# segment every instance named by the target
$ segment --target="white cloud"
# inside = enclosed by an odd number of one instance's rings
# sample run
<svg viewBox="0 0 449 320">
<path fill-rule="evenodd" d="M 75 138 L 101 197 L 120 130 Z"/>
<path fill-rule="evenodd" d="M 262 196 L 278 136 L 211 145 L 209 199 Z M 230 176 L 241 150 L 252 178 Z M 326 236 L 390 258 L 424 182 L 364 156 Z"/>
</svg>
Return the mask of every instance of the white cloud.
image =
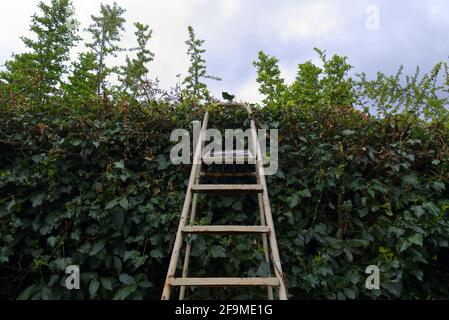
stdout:
<svg viewBox="0 0 449 320">
<path fill-rule="evenodd" d="M 236 93 L 237 100 L 241 100 L 247 102 L 256 103 L 260 103 L 264 97 L 259 93 L 258 89 L 259 87 L 257 82 L 256 81 L 256 77 L 254 77 L 249 79 L 245 82 L 239 87 L 237 88 Z"/>
<path fill-rule="evenodd" d="M 268 20 L 281 38 L 285 41 L 303 39 L 335 39 L 343 36 L 345 29 L 345 21 L 348 17 L 343 14 L 344 6 L 339 1 L 317 0 L 318 1 L 308 2 L 303 1 L 297 2 L 284 2 L 277 11 L 273 13 L 273 17 L 266 16 Z M 341 19 L 344 15 L 345 19 Z"/>
</svg>

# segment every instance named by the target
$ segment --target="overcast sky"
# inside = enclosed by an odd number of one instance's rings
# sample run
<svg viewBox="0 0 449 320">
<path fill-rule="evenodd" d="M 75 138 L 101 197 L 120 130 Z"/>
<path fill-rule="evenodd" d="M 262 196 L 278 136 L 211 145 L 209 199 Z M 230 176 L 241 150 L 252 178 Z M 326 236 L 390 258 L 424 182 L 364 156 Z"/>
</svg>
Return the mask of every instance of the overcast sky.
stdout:
<svg viewBox="0 0 449 320">
<path fill-rule="evenodd" d="M 123 47 L 135 46 L 132 24 L 137 21 L 150 25 L 154 33 L 149 47 L 155 54 L 155 60 L 150 66 L 151 76 L 159 78 L 163 88 L 175 85 L 177 73 L 185 76 L 188 65 L 185 43 L 188 25 L 193 25 L 198 37 L 205 40 L 206 56 L 209 73 L 221 77 L 223 81 L 209 83 L 214 95 L 221 96 L 221 90 L 237 94 L 237 98 L 253 102 L 261 100 L 257 90 L 256 73 L 252 63 L 255 59 L 258 51 L 262 50 L 279 58 L 283 74 L 290 82 L 295 76 L 297 63 L 317 59 L 312 47 L 326 49 L 329 54 L 337 53 L 349 57 L 349 62 L 355 67 L 354 72 L 366 71 L 370 76 L 380 71 L 393 74 L 402 63 L 410 74 L 418 64 L 426 71 L 439 61 L 449 59 L 449 1 L 442 0 L 269 0 L 115 0 L 126 9 L 127 31 L 124 35 Z M 19 53 L 25 50 L 19 36 L 28 36 L 30 17 L 36 10 L 37 0 L 3 0 L 0 23 L 0 60 L 2 65 L 13 52 Z M 90 24 L 90 14 L 97 14 L 101 3 L 111 3 L 115 1 L 73 0 L 78 19 L 83 29 Z"/>
</svg>

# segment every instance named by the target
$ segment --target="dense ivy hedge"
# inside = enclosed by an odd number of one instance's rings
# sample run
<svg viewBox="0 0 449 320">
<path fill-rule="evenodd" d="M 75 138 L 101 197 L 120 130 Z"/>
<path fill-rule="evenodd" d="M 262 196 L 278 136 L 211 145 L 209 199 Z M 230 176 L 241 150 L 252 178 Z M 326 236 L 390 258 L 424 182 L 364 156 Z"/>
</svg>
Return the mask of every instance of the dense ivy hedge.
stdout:
<svg viewBox="0 0 449 320">
<path fill-rule="evenodd" d="M 190 120 L 202 120 L 202 112 L 162 104 L 147 109 L 122 106 L 117 110 L 90 109 L 80 115 L 69 110 L 36 111 L 0 108 L 0 299 L 6 299 L 159 299 L 190 170 L 188 165 L 173 166 L 169 161 L 170 148 L 169 135 L 174 128 L 189 128 Z M 322 110 L 306 110 L 292 107 L 259 109 L 256 116 L 260 125 L 279 129 L 280 145 L 280 169 L 276 175 L 267 178 L 280 249 L 290 294 L 293 299 L 314 298 L 337 299 L 375 298 L 402 299 L 447 298 L 449 294 L 449 199 L 447 191 L 449 180 L 448 131 L 443 126 L 422 122 L 418 119 L 399 115 L 381 119 L 363 114 L 349 107 L 336 106 Z M 234 238 L 193 238 L 192 269 L 198 275 L 262 275 L 266 273 L 260 241 L 249 237 L 247 242 Z M 203 198 L 200 204 L 200 223 L 254 223 L 255 204 L 251 198 Z M 263 297 L 264 290 L 198 290 L 190 293 L 192 297 Z M 65 287 L 65 266 L 78 263 L 82 271 L 81 290 L 68 291 Z M 373 264 L 381 268 L 381 290 L 368 291 L 364 288 L 366 267 Z M 231 125 L 231 115 L 215 108 L 213 121 L 225 127 Z"/>
</svg>

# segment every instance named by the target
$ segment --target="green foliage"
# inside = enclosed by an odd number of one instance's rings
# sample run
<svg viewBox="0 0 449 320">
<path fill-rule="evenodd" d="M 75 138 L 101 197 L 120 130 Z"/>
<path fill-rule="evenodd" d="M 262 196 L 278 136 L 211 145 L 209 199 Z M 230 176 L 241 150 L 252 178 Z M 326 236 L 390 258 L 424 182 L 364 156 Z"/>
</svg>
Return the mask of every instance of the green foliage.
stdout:
<svg viewBox="0 0 449 320">
<path fill-rule="evenodd" d="M 395 75 L 388 76 L 378 71 L 376 79 L 372 80 L 368 80 L 366 74 L 360 74 L 357 83 L 356 88 L 362 104 L 375 105 L 379 115 L 385 117 L 392 114 L 397 114 L 404 113 L 423 118 L 427 120 L 436 120 L 448 123 L 449 116 L 447 92 L 449 92 L 448 71 L 447 64 L 440 62 L 435 65 L 430 73 L 426 73 L 420 77 L 420 70 L 419 66 L 413 76 L 404 75 L 402 65 Z M 445 73 L 445 83 L 441 81 L 443 70 Z"/>
<path fill-rule="evenodd" d="M 122 31 L 124 31 L 124 24 L 126 21 L 122 16 L 126 11 L 115 3 L 114 3 L 112 7 L 109 5 L 101 5 L 100 15 L 96 16 L 92 15 L 93 24 L 89 26 L 87 30 L 92 35 L 92 42 L 86 44 L 86 46 L 92 50 L 96 57 L 96 89 L 98 96 L 102 91 L 106 92 L 106 79 L 111 73 L 116 72 L 116 68 L 106 67 L 106 58 L 110 56 L 116 57 L 118 51 L 122 50 L 118 44 L 122 36 Z"/>
<path fill-rule="evenodd" d="M 284 83 L 284 79 L 281 78 L 281 73 L 278 64 L 278 59 L 274 57 L 270 56 L 266 54 L 262 50 L 258 54 L 258 60 L 253 63 L 257 70 L 258 75 L 257 80 L 260 86 L 258 91 L 265 96 L 263 103 L 268 106 L 281 103 L 283 94 L 286 90 L 286 86 Z"/>
<path fill-rule="evenodd" d="M 33 14 L 30 30 L 34 35 L 36 39 L 28 38 L 22 38 L 25 45 L 30 51 L 26 53 L 16 55 L 5 64 L 6 70 L 0 73 L 0 78 L 8 84 L 3 90 L 3 95 L 11 95 L 13 103 L 40 106 L 47 104 L 52 96 L 57 95 L 62 83 L 62 76 L 66 71 L 66 64 L 69 60 L 70 51 L 79 39 L 77 35 L 77 21 L 73 18 L 74 10 L 70 0 L 52 0 L 49 5 L 39 1 L 38 6 L 42 15 Z"/>
<path fill-rule="evenodd" d="M 203 55 L 206 51 L 202 47 L 205 41 L 203 40 L 197 39 L 193 27 L 189 26 L 188 28 L 189 38 L 186 42 L 188 48 L 187 53 L 190 60 L 190 66 L 188 70 L 188 74 L 183 83 L 185 86 L 184 94 L 185 100 L 188 105 L 195 106 L 202 102 L 211 100 L 211 96 L 206 84 L 201 81 L 204 79 L 210 79 L 219 81 L 222 79 L 207 74 L 207 69 Z"/>
<path fill-rule="evenodd" d="M 354 85 L 353 81 L 347 74 L 352 67 L 347 63 L 346 57 L 335 55 L 330 59 L 327 59 L 325 52 L 315 49 L 319 56 L 323 65 L 322 69 L 309 61 L 298 65 L 298 73 L 294 82 L 289 85 L 285 84 L 285 80 L 282 78 L 277 58 L 268 55 L 263 52 L 259 52 L 258 56 L 258 60 L 253 63 L 257 70 L 258 76 L 257 81 L 260 85 L 259 92 L 265 96 L 263 103 L 268 106 L 272 106 L 276 108 L 280 106 L 300 106 L 304 108 L 313 110 L 319 107 L 326 107 L 337 105 L 352 105 L 355 101 L 353 89 Z"/>
<path fill-rule="evenodd" d="M 90 101 L 94 100 L 97 96 L 97 77 L 94 70 L 98 68 L 96 61 L 96 55 L 92 52 L 85 53 L 81 53 L 78 57 L 78 60 L 73 63 L 72 68 L 72 72 L 64 89 L 65 97 L 71 107 L 75 108 L 79 108 L 85 105 Z"/>
<path fill-rule="evenodd" d="M 243 110 L 230 113 L 210 102 L 213 98 L 202 81 L 207 78 L 203 44 L 189 26 L 188 52 L 191 62 L 182 101 L 165 92 L 163 99 L 154 99 L 159 89 L 147 77 L 147 64 L 154 58 L 147 46 L 152 34 L 148 26 L 136 23 L 137 55 L 121 68 L 121 95 L 108 95 L 113 89 L 107 82 L 107 76 L 119 69 L 108 67 L 104 60 L 121 50 L 118 44 L 123 30 L 123 9 L 117 6 L 102 6 L 100 14 L 89 29 L 93 37 L 89 52 L 80 54 L 69 75 L 66 69 L 69 50 L 77 39 L 69 0 L 53 0 L 50 6 L 40 3 L 43 16 L 33 16 L 32 29 L 38 40 L 24 40 L 31 51 L 14 57 L 0 77 L 0 275 L 0 299 L 159 299 L 184 198 L 190 167 L 171 164 L 169 136 L 174 128 L 190 128 L 192 120 L 201 120 L 206 108 L 222 128 L 232 128 L 248 119 Z M 264 108 L 254 107 L 254 117 L 262 127 L 279 129 L 279 172 L 267 178 L 274 221 L 290 296 L 294 299 L 445 299 L 449 294 L 449 200 L 446 193 L 449 183 L 449 126 L 446 95 L 449 91 L 448 64 L 440 63 L 428 74 L 402 77 L 402 69 L 394 76 L 379 75 L 372 81 L 363 74 L 353 80 L 348 74 L 351 68 L 346 58 L 336 55 L 329 59 L 324 52 L 317 50 L 323 66 L 307 62 L 299 64 L 297 77 L 292 84 L 285 84 L 276 58 L 260 52 L 256 63 L 261 93 L 265 95 Z M 193 276 L 268 276 L 269 267 L 265 262 L 261 238 L 253 235 L 234 237 L 209 237 L 192 235 L 191 269 Z M 198 224 L 234 224 L 251 225 L 258 222 L 257 198 L 242 195 L 237 197 L 205 197 L 199 199 Z M 264 298 L 266 291 L 261 288 L 248 290 L 195 289 L 189 292 L 190 298 Z M 365 290 L 365 268 L 375 264 L 381 269 L 381 290 Z M 73 263 L 81 268 L 81 290 L 67 290 L 65 268 Z M 69 82 L 61 83 L 65 75 Z"/>
<path fill-rule="evenodd" d="M 142 95 L 142 86 L 146 80 L 145 76 L 147 75 L 149 71 L 146 64 L 153 60 L 154 54 L 149 50 L 147 48 L 148 43 L 152 35 L 152 30 L 150 30 L 148 25 L 144 25 L 140 23 L 135 23 L 136 30 L 135 34 L 138 42 L 138 47 L 132 49 L 129 51 L 137 51 L 136 58 L 132 59 L 128 57 L 126 59 L 126 65 L 122 69 L 121 76 L 119 79 L 122 83 L 123 92 L 127 93 L 135 100 Z"/>
<path fill-rule="evenodd" d="M 57 112 L 24 112 L 0 108 L 0 273 L 4 276 L 0 284 L 3 298 L 19 297 L 25 299 L 159 299 L 185 192 L 190 166 L 173 166 L 168 158 L 172 144 L 167 143 L 173 128 L 188 128 L 191 120 L 202 118 L 202 112 L 193 112 L 180 106 L 161 103 L 155 108 L 111 109 L 109 114 L 99 115 L 96 106 L 87 106 L 82 114 L 61 109 Z M 404 299 L 445 298 L 449 293 L 447 274 L 449 221 L 447 191 L 449 180 L 448 131 L 441 126 L 417 120 L 410 127 L 407 119 L 395 115 L 388 119 L 370 117 L 351 108 L 340 106 L 325 114 L 311 114 L 300 107 L 255 110 L 255 116 L 262 125 L 279 128 L 279 172 L 267 180 L 280 249 L 291 298 L 356 299 Z M 197 237 L 192 237 L 191 271 L 198 276 L 262 276 L 267 274 L 260 237 Z M 257 199 L 251 196 L 202 198 L 198 211 L 200 224 L 254 224 L 257 216 Z M 205 289 L 188 293 L 193 298 L 264 298 L 265 290 L 223 290 Z M 64 268 L 70 264 L 80 264 L 82 275 L 80 291 L 66 291 Z M 373 264 L 381 268 L 381 291 L 369 291 L 364 288 L 365 268 Z M 226 127 L 245 116 L 243 112 L 231 115 L 218 108 L 211 107 L 214 120 Z"/>
</svg>

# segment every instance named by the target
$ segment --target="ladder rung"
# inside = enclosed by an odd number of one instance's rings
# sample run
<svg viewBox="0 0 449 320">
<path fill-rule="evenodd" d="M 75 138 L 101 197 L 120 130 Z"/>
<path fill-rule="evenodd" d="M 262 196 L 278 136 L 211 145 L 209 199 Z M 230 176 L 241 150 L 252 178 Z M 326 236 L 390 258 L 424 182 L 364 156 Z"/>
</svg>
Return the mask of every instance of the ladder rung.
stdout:
<svg viewBox="0 0 449 320">
<path fill-rule="evenodd" d="M 205 177 L 255 177 L 257 173 L 253 172 L 243 172 L 229 173 L 211 172 L 202 172 L 201 171 L 200 176 Z"/>
<path fill-rule="evenodd" d="M 192 191 L 198 193 L 255 193 L 262 193 L 263 189 L 262 185 L 256 184 L 198 184 L 192 186 Z"/>
<path fill-rule="evenodd" d="M 240 233 L 268 233 L 270 230 L 268 226 L 248 226 L 226 225 L 222 225 L 218 226 L 206 225 L 200 226 L 184 226 L 182 229 L 183 232 L 188 233 L 205 233 L 214 234 L 219 233 L 217 234 Z"/>
<path fill-rule="evenodd" d="M 173 286 L 197 286 L 214 287 L 247 286 L 279 286 L 279 281 L 276 277 L 258 278 L 230 278 L 224 277 L 226 278 L 171 278 L 168 283 Z"/>
<path fill-rule="evenodd" d="M 256 162 L 256 158 L 254 157 L 244 157 L 236 156 L 238 157 L 232 156 L 203 156 L 202 159 L 204 164 L 255 164 Z"/>
</svg>

